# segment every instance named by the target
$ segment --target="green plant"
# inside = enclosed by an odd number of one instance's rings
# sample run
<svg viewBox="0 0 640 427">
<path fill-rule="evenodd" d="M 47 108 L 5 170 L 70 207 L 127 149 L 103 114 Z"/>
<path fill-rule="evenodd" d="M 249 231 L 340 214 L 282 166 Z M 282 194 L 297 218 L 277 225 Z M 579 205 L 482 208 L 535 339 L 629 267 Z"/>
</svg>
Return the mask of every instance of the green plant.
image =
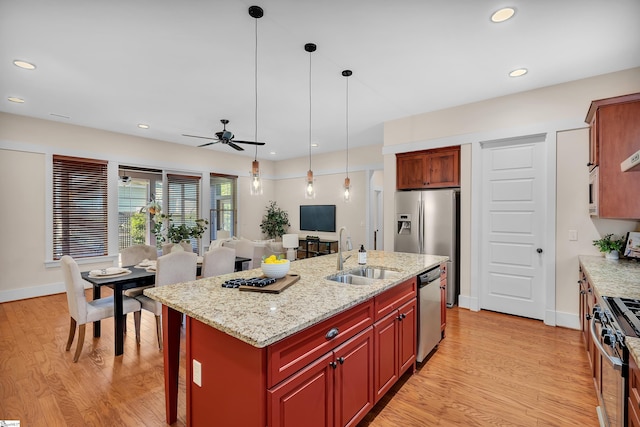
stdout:
<svg viewBox="0 0 640 427">
<path fill-rule="evenodd" d="M 621 252 L 625 246 L 626 240 L 624 236 L 617 239 L 614 238 L 613 234 L 607 234 L 601 239 L 597 240 L 593 240 L 593 245 L 598 247 L 599 251 L 604 253 L 608 253 L 614 251 Z"/>
<path fill-rule="evenodd" d="M 263 217 L 260 227 L 263 234 L 264 234 L 269 238 L 275 238 L 280 237 L 285 234 L 286 230 L 290 225 L 288 218 L 288 213 L 280 208 L 275 201 L 270 201 L 266 213 Z"/>
<path fill-rule="evenodd" d="M 153 231 L 154 234 L 158 243 L 170 242 L 175 243 L 179 243 L 184 240 L 188 240 L 192 238 L 201 238 L 203 233 L 207 229 L 208 221 L 205 219 L 196 219 L 194 225 L 178 224 L 179 225 L 174 224 L 171 214 L 157 214 L 154 219 L 155 223 Z"/>
<path fill-rule="evenodd" d="M 136 213 L 131 216 L 130 220 L 131 224 L 131 238 L 133 244 L 145 244 L 146 215 L 142 213 Z"/>
</svg>

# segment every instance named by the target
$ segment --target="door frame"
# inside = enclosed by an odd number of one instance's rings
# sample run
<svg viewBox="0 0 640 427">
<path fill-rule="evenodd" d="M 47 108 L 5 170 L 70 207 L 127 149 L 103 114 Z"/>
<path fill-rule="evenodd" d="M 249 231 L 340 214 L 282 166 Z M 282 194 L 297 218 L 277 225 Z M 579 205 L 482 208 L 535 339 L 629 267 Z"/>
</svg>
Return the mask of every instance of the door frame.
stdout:
<svg viewBox="0 0 640 427">
<path fill-rule="evenodd" d="M 523 142 L 533 139 L 538 140 L 543 137 L 544 141 L 539 143 L 545 146 L 545 159 L 547 166 L 545 187 L 546 201 L 546 208 L 543 212 L 546 216 L 546 230 L 541 230 L 546 246 L 543 253 L 545 264 L 543 275 L 544 289 L 544 324 L 556 326 L 556 315 L 555 308 L 556 294 L 555 271 L 556 248 L 555 239 L 556 219 L 555 215 L 556 203 L 556 131 L 552 130 L 507 137 L 506 138 L 486 139 L 472 145 L 472 174 L 471 178 L 472 196 L 471 204 L 473 213 L 471 219 L 471 274 L 472 280 L 477 282 L 471 286 L 471 296 L 468 301 L 469 308 L 474 311 L 480 311 L 480 295 L 485 286 L 483 282 L 482 267 L 484 260 L 482 252 L 482 220 L 483 182 L 482 178 L 485 167 L 482 154 L 483 146 L 489 143 L 493 144 L 501 142 L 505 144 Z"/>
</svg>

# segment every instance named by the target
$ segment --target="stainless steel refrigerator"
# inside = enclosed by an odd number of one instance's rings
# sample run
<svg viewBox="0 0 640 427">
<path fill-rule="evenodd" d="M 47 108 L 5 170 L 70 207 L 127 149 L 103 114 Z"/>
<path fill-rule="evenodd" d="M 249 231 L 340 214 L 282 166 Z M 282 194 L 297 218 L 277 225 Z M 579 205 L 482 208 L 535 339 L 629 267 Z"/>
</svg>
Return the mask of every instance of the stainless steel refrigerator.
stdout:
<svg viewBox="0 0 640 427">
<path fill-rule="evenodd" d="M 457 303 L 457 297 L 459 293 L 459 206 L 460 202 L 459 189 L 444 189 L 440 190 L 398 191 L 395 196 L 395 238 L 394 251 L 447 256 L 451 259 L 447 265 L 447 306 L 451 307 Z"/>
</svg>

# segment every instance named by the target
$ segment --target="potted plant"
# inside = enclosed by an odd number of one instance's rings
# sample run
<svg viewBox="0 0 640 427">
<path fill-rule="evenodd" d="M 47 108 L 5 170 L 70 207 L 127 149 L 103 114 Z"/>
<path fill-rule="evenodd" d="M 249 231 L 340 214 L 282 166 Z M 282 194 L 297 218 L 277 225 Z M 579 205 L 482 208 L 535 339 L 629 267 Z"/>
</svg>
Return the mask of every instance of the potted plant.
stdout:
<svg viewBox="0 0 640 427">
<path fill-rule="evenodd" d="M 600 252 L 604 253 L 605 257 L 609 259 L 619 259 L 619 252 L 622 251 L 626 242 L 624 236 L 616 239 L 613 234 L 607 234 L 601 239 L 593 240 L 593 245 L 597 247 Z"/>
<path fill-rule="evenodd" d="M 157 202 L 155 200 L 151 200 L 145 207 L 151 216 L 162 213 L 161 212 L 161 205 Z"/>
<path fill-rule="evenodd" d="M 264 215 L 260 226 L 262 233 L 266 235 L 269 239 L 281 238 L 282 235 L 286 233 L 287 229 L 290 225 L 288 218 L 288 213 L 280 208 L 275 201 L 270 201 L 265 215 Z"/>
<path fill-rule="evenodd" d="M 200 239 L 207 228 L 208 222 L 206 219 L 196 219 L 194 225 L 178 224 L 179 225 L 174 224 L 171 214 L 157 214 L 156 216 L 157 220 L 154 226 L 153 232 L 156 237 L 156 241 L 160 244 L 166 242 L 179 243 L 186 240 L 187 241 L 193 238 Z"/>
</svg>

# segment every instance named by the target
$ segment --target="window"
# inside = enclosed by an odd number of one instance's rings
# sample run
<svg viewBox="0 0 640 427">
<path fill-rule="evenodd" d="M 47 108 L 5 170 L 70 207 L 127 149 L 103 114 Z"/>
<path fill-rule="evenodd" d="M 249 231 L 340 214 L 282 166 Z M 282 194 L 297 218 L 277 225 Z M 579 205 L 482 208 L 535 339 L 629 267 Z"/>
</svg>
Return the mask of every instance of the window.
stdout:
<svg viewBox="0 0 640 427">
<path fill-rule="evenodd" d="M 58 261 L 64 254 L 77 258 L 103 256 L 108 254 L 108 234 L 107 161 L 53 155 L 53 258 Z"/>
<path fill-rule="evenodd" d="M 200 177 L 169 174 L 167 175 L 168 193 L 168 204 L 167 213 L 171 215 L 172 221 L 174 225 L 179 225 L 183 224 L 191 226 L 195 225 L 195 220 L 199 218 L 200 181 Z M 191 239 L 191 244 L 196 252 L 198 248 L 198 243 L 197 239 Z"/>
<path fill-rule="evenodd" d="M 210 213 L 210 238 L 212 241 L 218 239 L 218 231 L 223 230 L 229 232 L 229 236 L 235 235 L 237 213 L 236 210 L 236 199 L 237 177 L 216 175 L 212 174 L 210 178 L 210 198 L 211 202 Z"/>
<path fill-rule="evenodd" d="M 140 244 L 155 244 L 155 238 L 152 234 L 154 224 L 151 219 L 145 207 L 153 200 L 161 204 L 161 197 L 155 197 L 162 195 L 162 171 L 150 169 L 122 166 L 119 169 L 118 192 L 118 247 L 120 251 L 130 246 Z"/>
</svg>

